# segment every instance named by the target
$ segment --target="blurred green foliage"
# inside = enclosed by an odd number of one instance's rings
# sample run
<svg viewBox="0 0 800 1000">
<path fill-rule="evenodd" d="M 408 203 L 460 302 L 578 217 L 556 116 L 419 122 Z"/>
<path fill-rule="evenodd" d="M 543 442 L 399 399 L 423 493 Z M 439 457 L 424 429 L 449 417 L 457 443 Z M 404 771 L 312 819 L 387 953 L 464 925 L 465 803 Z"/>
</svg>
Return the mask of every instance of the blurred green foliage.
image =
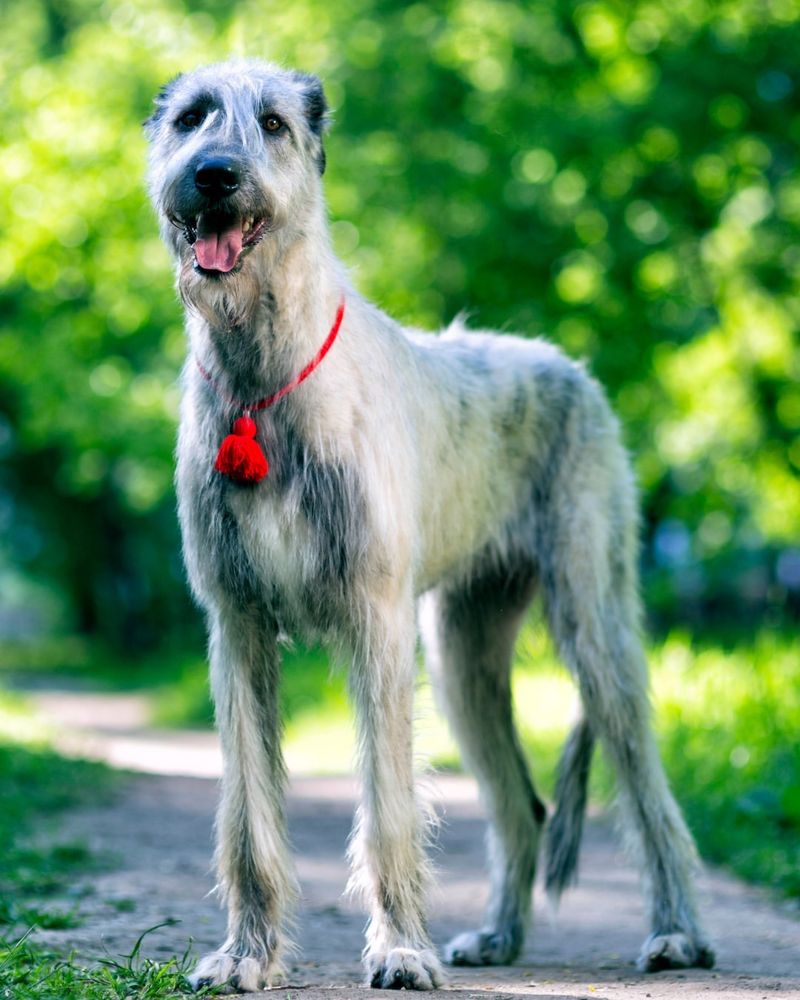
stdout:
<svg viewBox="0 0 800 1000">
<path fill-rule="evenodd" d="M 461 0 L 403 5 L 377 0 L 213 3 L 209 0 L 6 0 L 0 10 L 0 213 L 0 525 L 0 580 L 19 620 L 24 608 L 44 603 L 31 581 L 46 581 L 53 619 L 128 646 L 153 642 L 192 619 L 182 589 L 171 475 L 178 374 L 184 347 L 169 265 L 143 192 L 144 145 L 139 126 L 159 85 L 180 70 L 232 53 L 264 56 L 321 74 L 334 112 L 326 179 L 336 244 L 364 293 L 406 322 L 437 326 L 465 307 L 476 324 L 547 335 L 588 361 L 615 400 L 644 491 L 648 603 L 664 620 L 796 611 L 800 589 L 800 395 L 796 330 L 800 312 L 800 174 L 798 170 L 800 6 L 795 0 L 600 0 L 580 3 Z"/>
</svg>

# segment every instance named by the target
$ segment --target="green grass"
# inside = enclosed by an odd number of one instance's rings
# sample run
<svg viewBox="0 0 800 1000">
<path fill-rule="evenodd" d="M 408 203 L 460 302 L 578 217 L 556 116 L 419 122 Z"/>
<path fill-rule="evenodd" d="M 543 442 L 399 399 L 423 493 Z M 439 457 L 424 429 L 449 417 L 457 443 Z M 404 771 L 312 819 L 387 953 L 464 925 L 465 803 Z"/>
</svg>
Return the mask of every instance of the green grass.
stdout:
<svg viewBox="0 0 800 1000">
<path fill-rule="evenodd" d="M 168 1000 L 186 995 L 190 990 L 186 975 L 190 963 L 188 954 L 161 962 L 144 958 L 140 955 L 143 938 L 156 927 L 147 930 L 140 936 L 130 954 L 117 959 L 107 958 L 88 968 L 33 945 L 27 935 L 12 942 L 0 942 L 0 1000 L 135 1000 Z M 221 990 L 205 988 L 192 996 L 202 997 L 218 996 Z"/>
<path fill-rule="evenodd" d="M 732 866 L 743 877 L 775 887 L 789 896 L 800 897 L 800 664 L 795 638 L 763 632 L 748 643 L 701 644 L 694 650 L 685 637 L 675 636 L 658 651 L 655 673 L 659 733 L 668 770 L 704 857 Z"/>
<path fill-rule="evenodd" d="M 110 799 L 119 778 L 101 764 L 64 759 L 47 746 L 35 720 L 20 701 L 0 693 L 0 917 L 0 1000 L 106 1000 L 132 998 L 147 1000 L 183 996 L 189 991 L 185 976 L 187 956 L 158 963 L 141 957 L 141 937 L 129 955 L 105 959 L 88 969 L 72 959 L 58 956 L 36 944 L 37 929 L 62 930 L 80 925 L 81 880 L 109 860 L 92 854 L 84 844 L 51 839 L 59 814 L 65 809 Z M 67 895 L 75 901 L 67 908 L 52 904 L 55 895 Z"/>
</svg>

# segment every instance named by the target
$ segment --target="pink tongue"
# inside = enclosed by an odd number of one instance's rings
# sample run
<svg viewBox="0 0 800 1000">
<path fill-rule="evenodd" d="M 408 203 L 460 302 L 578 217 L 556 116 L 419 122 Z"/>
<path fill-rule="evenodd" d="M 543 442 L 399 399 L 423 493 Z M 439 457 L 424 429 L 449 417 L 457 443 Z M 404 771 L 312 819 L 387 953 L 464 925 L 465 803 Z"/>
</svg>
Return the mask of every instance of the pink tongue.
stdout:
<svg viewBox="0 0 800 1000">
<path fill-rule="evenodd" d="M 194 253 L 200 267 L 206 270 L 213 270 L 223 272 L 229 272 L 235 267 L 241 254 L 243 238 L 242 234 L 241 221 L 237 220 L 227 229 L 220 232 L 206 228 L 208 224 L 201 215 L 198 221 L 198 233 L 194 246 Z"/>
</svg>

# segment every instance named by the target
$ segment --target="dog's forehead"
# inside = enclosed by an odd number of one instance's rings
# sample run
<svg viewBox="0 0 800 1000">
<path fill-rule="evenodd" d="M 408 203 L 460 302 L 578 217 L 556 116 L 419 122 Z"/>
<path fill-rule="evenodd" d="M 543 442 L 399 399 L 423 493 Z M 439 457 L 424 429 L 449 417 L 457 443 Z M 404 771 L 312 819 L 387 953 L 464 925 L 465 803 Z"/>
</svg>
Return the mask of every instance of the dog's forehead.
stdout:
<svg viewBox="0 0 800 1000">
<path fill-rule="evenodd" d="M 300 76 L 275 65 L 257 60 L 234 60 L 227 62 L 201 67 L 180 77 L 168 94 L 169 104 L 190 102 L 195 99 L 212 97 L 224 106 L 260 110 L 266 107 L 279 109 L 287 113 L 302 113 L 304 106 L 304 86 Z"/>
</svg>

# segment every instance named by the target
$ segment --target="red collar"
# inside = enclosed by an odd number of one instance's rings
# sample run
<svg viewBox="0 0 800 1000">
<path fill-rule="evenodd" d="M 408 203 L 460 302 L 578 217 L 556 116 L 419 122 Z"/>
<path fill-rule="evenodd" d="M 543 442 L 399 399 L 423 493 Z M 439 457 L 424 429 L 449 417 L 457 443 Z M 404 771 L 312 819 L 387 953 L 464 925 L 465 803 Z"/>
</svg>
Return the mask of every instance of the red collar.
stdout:
<svg viewBox="0 0 800 1000">
<path fill-rule="evenodd" d="M 243 414 L 233 423 L 232 434 L 228 435 L 222 443 L 215 464 L 216 470 L 239 483 L 259 483 L 267 474 L 270 465 L 261 447 L 255 439 L 257 427 L 250 414 L 267 408 L 291 392 L 313 373 L 328 353 L 336 339 L 343 321 L 346 299 L 342 296 L 332 327 L 318 352 L 306 366 L 284 386 L 270 395 L 252 403 L 246 403 L 229 396 L 221 391 L 217 381 L 205 368 L 199 360 L 195 359 L 200 373 L 216 393 Z"/>
</svg>

